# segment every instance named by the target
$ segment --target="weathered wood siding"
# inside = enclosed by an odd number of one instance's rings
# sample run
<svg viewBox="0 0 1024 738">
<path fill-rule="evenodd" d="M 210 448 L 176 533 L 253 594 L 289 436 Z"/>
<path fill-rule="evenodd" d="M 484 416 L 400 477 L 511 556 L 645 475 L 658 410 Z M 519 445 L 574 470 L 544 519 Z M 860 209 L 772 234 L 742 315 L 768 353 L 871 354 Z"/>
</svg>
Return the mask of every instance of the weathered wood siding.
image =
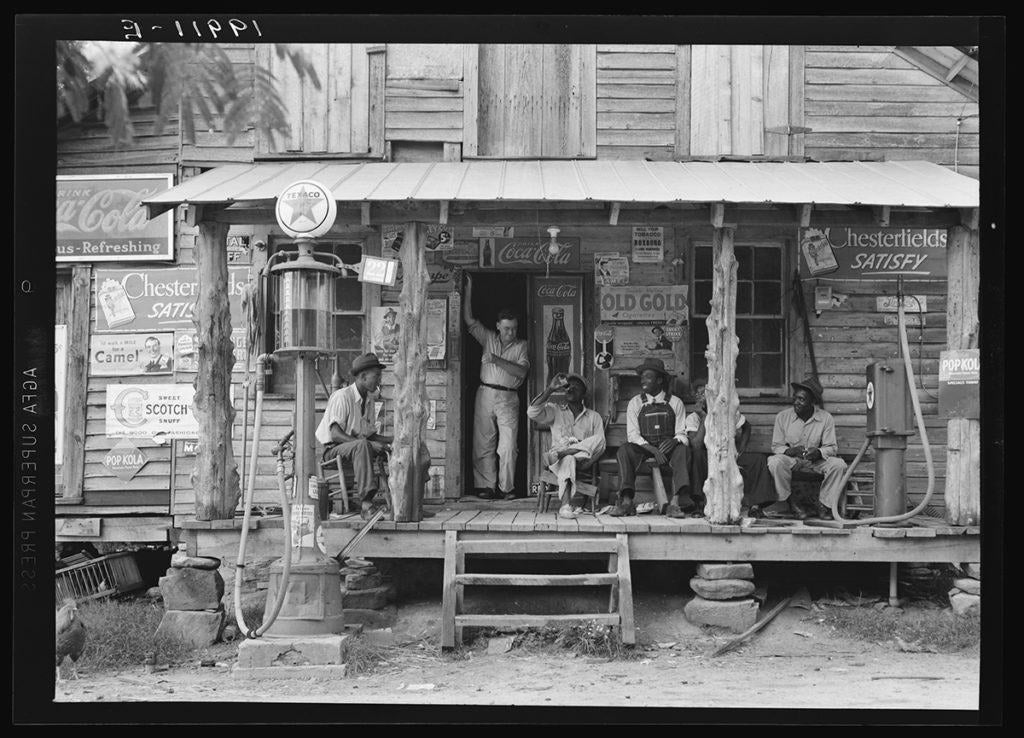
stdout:
<svg viewBox="0 0 1024 738">
<path fill-rule="evenodd" d="M 196 114 L 195 119 L 195 139 L 192 143 L 181 139 L 181 164 L 185 166 L 195 166 L 210 167 L 226 163 L 252 162 L 255 149 L 256 133 L 251 125 L 232 139 L 224 130 L 219 116 L 212 129 Z M 222 46 L 240 79 L 251 79 L 256 59 L 256 44 L 223 44 Z"/>
<path fill-rule="evenodd" d="M 385 91 L 385 137 L 387 141 L 436 142 L 462 143 L 463 138 L 463 46 L 452 44 L 388 44 L 385 53 L 386 70 Z"/>
<path fill-rule="evenodd" d="M 263 44 L 256 47 L 256 62 L 274 75 L 288 115 L 289 135 L 270 134 L 256 136 L 256 155 L 297 153 L 316 154 L 366 153 L 370 151 L 370 75 L 369 44 L 308 44 L 303 46 L 317 73 L 321 88 L 316 89 L 309 78 L 300 79 L 290 60 L 278 58 L 271 45 Z"/>
<path fill-rule="evenodd" d="M 806 125 L 813 130 L 806 137 L 806 154 L 820 160 L 924 160 L 955 168 L 959 173 L 978 178 L 979 130 L 978 104 L 895 54 L 891 46 L 840 47 L 836 46 L 810 46 L 806 52 Z"/>
<path fill-rule="evenodd" d="M 474 140 L 467 140 L 467 149 L 480 156 L 512 158 L 566 158 L 595 156 L 595 108 L 594 104 L 596 49 L 593 45 L 545 45 L 509 44 L 505 45 L 480 45 L 468 63 L 476 68 L 466 77 L 477 77 L 476 102 L 478 114 Z"/>
<path fill-rule="evenodd" d="M 58 130 L 56 144 L 57 168 L 60 174 L 94 173 L 98 171 L 112 172 L 143 171 L 172 171 L 178 160 L 179 150 L 178 122 L 176 117 L 169 120 L 158 134 L 155 127 L 156 115 L 154 107 L 144 107 L 131 111 L 130 116 L 134 132 L 134 139 L 132 145 L 119 148 L 114 146 L 105 125 L 101 122 L 90 121 L 65 125 Z"/>
<path fill-rule="evenodd" d="M 677 90 L 677 47 L 673 45 L 597 45 L 597 157 L 603 159 L 631 159 L 672 160 L 674 153 L 676 134 Z"/>
</svg>

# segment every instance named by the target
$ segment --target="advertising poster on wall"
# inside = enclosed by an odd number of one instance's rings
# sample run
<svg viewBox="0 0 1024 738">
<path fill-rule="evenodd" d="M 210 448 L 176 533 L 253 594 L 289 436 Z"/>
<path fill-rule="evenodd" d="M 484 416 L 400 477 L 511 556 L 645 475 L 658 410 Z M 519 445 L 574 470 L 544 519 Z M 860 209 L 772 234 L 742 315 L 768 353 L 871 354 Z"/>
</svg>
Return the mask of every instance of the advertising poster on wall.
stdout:
<svg viewBox="0 0 1024 738">
<path fill-rule="evenodd" d="M 63 457 L 63 445 L 66 389 L 67 335 L 67 325 L 55 325 L 54 387 L 55 431 L 55 464 L 61 464 Z"/>
<path fill-rule="evenodd" d="M 96 300 L 96 333 L 165 331 L 192 328 L 193 312 L 198 293 L 198 277 L 195 267 L 175 267 L 144 269 L 113 269 L 99 268 L 95 270 Z M 242 308 L 242 295 L 248 280 L 249 266 L 228 266 L 228 296 L 232 325 L 238 327 L 244 326 L 245 314 Z"/>
<path fill-rule="evenodd" d="M 110 175 L 59 175 L 56 179 L 56 260 L 60 262 L 131 261 L 169 261 L 174 257 L 173 210 L 151 220 L 141 202 L 169 189 L 173 183 L 173 175 L 167 173 Z"/>
<path fill-rule="evenodd" d="M 655 325 L 684 325 L 688 323 L 688 285 L 633 286 L 624 287 L 606 287 L 601 289 L 600 302 L 600 320 L 604 322 L 611 321 Z"/>
<path fill-rule="evenodd" d="M 980 349 L 975 349 L 940 351 L 938 399 L 938 413 L 941 418 L 957 418 L 980 419 L 980 398 L 979 393 L 980 371 Z"/>
<path fill-rule="evenodd" d="M 584 351 L 582 331 L 582 277 L 553 278 L 535 279 L 533 314 L 538 317 L 537 329 L 533 334 L 533 356 L 542 357 L 540 369 L 535 364 L 531 372 L 538 391 L 549 383 L 551 378 L 558 373 L 582 373 Z"/>
<path fill-rule="evenodd" d="M 620 286 L 629 284 L 629 259 L 618 252 L 598 252 L 594 254 L 595 276 L 595 283 L 599 286 Z"/>
<path fill-rule="evenodd" d="M 187 330 L 174 332 L 174 367 L 176 372 L 194 373 L 198 371 L 197 337 L 194 331 Z M 234 354 L 235 362 L 232 368 L 232 372 L 244 372 L 246 368 L 247 355 L 247 330 L 243 328 L 233 328 L 231 338 L 234 345 Z"/>
<path fill-rule="evenodd" d="M 152 438 L 159 435 L 169 439 L 180 438 L 198 438 L 199 424 L 191 409 L 195 390 L 192 384 L 178 384 L 109 384 L 106 389 L 105 435 L 110 438 Z"/>
<path fill-rule="evenodd" d="M 397 355 L 401 328 L 398 322 L 398 310 L 393 306 L 372 306 L 371 311 L 371 338 L 372 344 L 371 351 L 376 354 L 381 363 L 385 365 L 390 365 L 395 363 Z"/>
<path fill-rule="evenodd" d="M 481 239 L 479 267 L 486 268 L 529 270 L 536 271 L 578 271 L 580 266 L 580 237 L 559 237 L 556 242 L 559 248 L 556 254 L 550 253 L 550 239 L 524 238 L 499 238 Z"/>
<path fill-rule="evenodd" d="M 802 229 L 800 233 L 800 268 L 802 276 L 833 280 L 895 281 L 899 277 L 912 281 L 945 281 L 947 277 L 946 255 L 947 231 L 943 229 L 869 228 L 832 227 L 822 229 L 812 228 Z"/>
<path fill-rule="evenodd" d="M 446 356 L 447 321 L 448 313 L 448 306 L 446 298 L 428 299 L 426 303 L 427 322 L 426 326 L 427 332 L 427 356 L 429 360 L 443 360 Z"/>
<path fill-rule="evenodd" d="M 93 335 L 90 340 L 89 375 L 94 376 L 129 376 L 163 374 L 172 374 L 174 370 L 174 333 L 134 333 L 132 334 L 109 334 Z"/>
<path fill-rule="evenodd" d="M 634 325 L 628 324 L 615 327 L 615 349 L 618 356 L 627 357 L 645 357 L 649 356 L 666 359 L 672 356 L 674 351 L 674 342 L 669 339 L 664 326 Z"/>
<path fill-rule="evenodd" d="M 662 263 L 664 259 L 664 227 L 632 227 L 632 259 L 634 263 Z"/>
<path fill-rule="evenodd" d="M 615 330 L 614 326 L 606 325 L 599 325 L 594 332 L 595 345 L 594 348 L 594 364 L 596 368 L 606 370 L 610 369 L 614 365 L 615 355 L 615 346 L 614 342 L 615 334 Z"/>
</svg>

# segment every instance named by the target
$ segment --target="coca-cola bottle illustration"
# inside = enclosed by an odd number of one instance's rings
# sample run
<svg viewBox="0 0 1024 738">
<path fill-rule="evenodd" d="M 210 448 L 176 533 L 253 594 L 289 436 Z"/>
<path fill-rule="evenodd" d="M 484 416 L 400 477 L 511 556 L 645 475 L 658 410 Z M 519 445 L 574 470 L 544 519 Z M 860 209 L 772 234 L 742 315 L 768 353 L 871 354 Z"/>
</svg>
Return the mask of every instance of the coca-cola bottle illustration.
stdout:
<svg viewBox="0 0 1024 738">
<path fill-rule="evenodd" d="M 569 372 L 571 360 L 571 341 L 564 324 L 564 309 L 554 308 L 552 312 L 553 324 L 546 341 L 545 352 L 546 365 L 548 371 L 546 381 L 550 382 L 551 378 L 560 373 L 565 374 Z"/>
</svg>

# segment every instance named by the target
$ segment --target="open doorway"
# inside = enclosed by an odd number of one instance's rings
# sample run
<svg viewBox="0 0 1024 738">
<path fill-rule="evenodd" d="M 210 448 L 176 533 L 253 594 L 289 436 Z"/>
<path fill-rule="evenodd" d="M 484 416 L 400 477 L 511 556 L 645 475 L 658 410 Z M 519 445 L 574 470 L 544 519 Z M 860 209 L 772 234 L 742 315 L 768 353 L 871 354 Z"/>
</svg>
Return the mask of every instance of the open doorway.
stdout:
<svg viewBox="0 0 1024 738">
<path fill-rule="evenodd" d="M 518 338 L 529 341 L 528 288 L 528 275 L 515 272 L 487 272 L 473 272 L 473 316 L 491 331 L 495 330 L 498 313 L 503 309 L 512 309 L 519 317 Z M 463 462 L 464 494 L 471 494 L 474 486 L 473 463 L 473 414 L 477 390 L 480 384 L 481 346 L 468 332 L 463 324 L 462 385 L 464 389 L 461 413 L 464 432 L 462 454 Z M 528 381 L 519 387 L 519 419 L 516 443 L 518 451 L 515 474 L 515 492 L 521 496 L 527 496 L 528 443 L 526 409 L 528 402 Z M 530 351 L 531 364 L 536 361 Z"/>
</svg>

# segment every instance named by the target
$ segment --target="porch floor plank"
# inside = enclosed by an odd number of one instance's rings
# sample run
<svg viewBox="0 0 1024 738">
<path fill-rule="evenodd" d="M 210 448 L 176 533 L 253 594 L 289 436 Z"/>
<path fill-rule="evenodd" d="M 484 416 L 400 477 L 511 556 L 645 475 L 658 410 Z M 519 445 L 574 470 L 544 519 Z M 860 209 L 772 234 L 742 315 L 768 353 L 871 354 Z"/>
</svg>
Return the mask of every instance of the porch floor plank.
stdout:
<svg viewBox="0 0 1024 738">
<path fill-rule="evenodd" d="M 534 526 L 534 530 L 546 532 L 549 532 L 557 530 L 557 514 L 553 512 L 548 512 L 544 513 L 536 513 L 536 516 Z"/>
<path fill-rule="evenodd" d="M 685 534 L 694 533 L 712 533 L 712 525 L 705 520 L 693 518 L 687 519 L 670 519 L 674 523 L 679 526 L 680 532 Z"/>
<path fill-rule="evenodd" d="M 516 511 L 499 511 L 495 517 L 488 522 L 488 530 L 493 531 L 510 532 L 514 521 L 517 514 Z"/>
<path fill-rule="evenodd" d="M 902 538 L 906 537 L 906 529 L 900 528 L 871 528 L 872 536 L 878 538 Z"/>
<path fill-rule="evenodd" d="M 445 530 L 464 530 L 467 523 L 478 515 L 482 511 L 474 510 L 464 510 L 443 523 L 441 527 Z"/>
<path fill-rule="evenodd" d="M 459 511 L 451 510 L 441 510 L 436 513 L 434 517 L 426 519 L 420 522 L 419 526 L 419 530 L 424 531 L 439 531 L 443 529 L 443 523 L 457 515 Z"/>
<path fill-rule="evenodd" d="M 935 528 L 917 527 L 919 528 L 911 528 L 906 530 L 906 537 L 911 538 L 927 538 L 936 537 L 937 533 Z"/>
<path fill-rule="evenodd" d="M 646 518 L 650 516 L 644 515 L 646 516 L 633 516 L 621 518 L 619 519 L 624 523 L 626 533 L 650 533 L 650 527 L 646 520 Z"/>
<path fill-rule="evenodd" d="M 596 516 L 602 527 L 606 532 L 613 533 L 626 532 L 626 525 L 622 522 L 625 518 L 617 518 L 607 515 L 600 515 Z"/>
<path fill-rule="evenodd" d="M 511 527 L 511 531 L 518 532 L 531 531 L 535 530 L 535 521 L 537 517 L 537 513 L 530 511 L 519 511 L 516 515 Z"/>
<path fill-rule="evenodd" d="M 579 532 L 595 532 L 600 533 L 606 531 L 606 528 L 597 517 L 598 516 L 589 513 L 581 515 L 577 520 L 578 528 Z"/>
<path fill-rule="evenodd" d="M 812 526 L 796 526 L 790 531 L 795 535 L 821 535 L 823 528 Z"/>
<path fill-rule="evenodd" d="M 661 515 L 652 515 L 647 518 L 647 523 L 651 533 L 665 533 L 676 534 L 680 532 L 678 526 L 673 524 L 672 519 L 666 517 Z"/>
<path fill-rule="evenodd" d="M 478 530 L 483 531 L 489 530 L 489 523 L 502 512 L 500 511 L 487 510 L 481 512 L 474 518 L 466 524 L 465 530 L 470 531 L 474 531 Z"/>
</svg>

